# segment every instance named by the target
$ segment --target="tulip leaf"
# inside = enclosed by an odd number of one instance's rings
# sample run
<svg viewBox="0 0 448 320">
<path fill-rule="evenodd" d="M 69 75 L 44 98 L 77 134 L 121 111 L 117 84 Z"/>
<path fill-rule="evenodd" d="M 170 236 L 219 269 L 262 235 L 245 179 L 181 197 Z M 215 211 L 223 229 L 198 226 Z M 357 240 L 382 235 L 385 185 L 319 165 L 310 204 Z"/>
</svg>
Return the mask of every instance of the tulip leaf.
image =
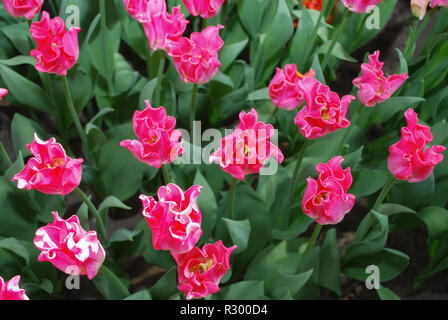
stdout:
<svg viewBox="0 0 448 320">
<path fill-rule="evenodd" d="M 151 294 L 149 290 L 145 289 L 137 292 L 125 298 L 124 300 L 152 300 L 152 298 Z"/>
<path fill-rule="evenodd" d="M 28 251 L 24 245 L 18 240 L 15 238 L 9 237 L 11 238 L 8 238 L 0 239 L 0 248 L 11 252 L 17 256 L 23 259 L 25 263 L 24 266 L 27 266 L 29 262 L 29 255 Z"/>
<path fill-rule="evenodd" d="M 402 299 L 391 290 L 382 286 L 380 287 L 381 288 L 376 290 L 381 300 L 400 300 Z"/>
<path fill-rule="evenodd" d="M 289 292 L 292 296 L 305 285 L 310 278 L 313 272 L 313 268 L 303 273 L 294 275 L 279 271 L 278 271 L 276 280 L 274 290 L 272 294 L 274 298 L 280 298 L 286 295 Z"/>
<path fill-rule="evenodd" d="M 336 235 L 336 229 L 332 228 L 326 232 L 325 238 L 322 246 L 320 255 L 319 272 L 319 284 L 331 290 L 339 296 L 341 296 L 341 285 L 340 276 L 341 264 Z"/>
<path fill-rule="evenodd" d="M 247 247 L 251 230 L 250 222 L 246 218 L 245 220 L 237 221 L 225 218 L 222 218 L 225 223 L 233 242 L 233 244 L 237 246 L 237 249 L 235 249 L 234 253 L 240 253 L 245 251 Z"/>
<path fill-rule="evenodd" d="M 164 300 L 169 299 L 175 295 L 178 291 L 177 286 L 177 267 L 173 266 L 162 276 L 155 285 L 150 288 L 150 292 L 153 299 L 158 300 Z"/>
<path fill-rule="evenodd" d="M 111 242 L 115 242 L 134 241 L 135 236 L 136 236 L 141 233 L 141 230 L 129 230 L 124 228 L 120 228 L 113 233 L 109 240 Z"/>
<path fill-rule="evenodd" d="M 263 282 L 255 280 L 249 280 L 247 281 L 241 281 L 225 287 L 221 288 L 220 292 L 216 295 L 218 299 L 223 300 L 256 300 L 260 299 L 260 297 L 264 296 L 264 291 Z"/>
</svg>

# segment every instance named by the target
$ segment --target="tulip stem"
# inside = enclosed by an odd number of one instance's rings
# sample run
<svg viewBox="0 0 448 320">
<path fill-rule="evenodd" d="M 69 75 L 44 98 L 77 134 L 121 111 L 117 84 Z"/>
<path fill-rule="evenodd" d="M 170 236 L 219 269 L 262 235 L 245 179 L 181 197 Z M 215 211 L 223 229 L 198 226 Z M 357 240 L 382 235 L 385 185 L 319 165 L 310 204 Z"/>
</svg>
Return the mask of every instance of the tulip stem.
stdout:
<svg viewBox="0 0 448 320">
<path fill-rule="evenodd" d="M 337 151 L 338 154 L 341 154 L 343 148 L 347 139 L 349 136 L 351 129 L 353 125 L 360 116 L 362 112 L 365 108 L 364 109 L 364 105 L 360 105 L 355 113 L 352 117 L 350 121 L 350 124 L 348 128 L 347 127 L 340 143 L 338 148 Z"/>
<path fill-rule="evenodd" d="M 99 270 L 99 271 L 109 278 L 116 286 L 124 297 L 128 297 L 130 295 L 129 291 L 125 286 L 121 280 L 108 268 L 102 264 Z"/>
<path fill-rule="evenodd" d="M 87 206 L 95 218 L 97 223 L 98 228 L 102 238 L 105 243 L 105 247 L 108 243 L 108 239 L 107 239 L 105 226 L 100 214 L 94 205 L 86 194 L 78 187 L 73 190 L 80 196 L 80 197 Z"/>
<path fill-rule="evenodd" d="M 290 215 L 291 202 L 293 198 L 293 194 L 296 187 L 297 181 L 297 176 L 303 160 L 304 155 L 308 145 L 309 145 L 309 140 L 305 140 L 299 152 L 293 172 L 293 173 L 287 198 L 286 207 L 286 211 L 284 220 L 283 225 L 284 223 L 284 228 L 286 229 L 289 223 Z"/>
<path fill-rule="evenodd" d="M 166 164 L 162 164 L 161 168 L 162 172 L 165 185 L 168 185 L 166 184 L 170 183 L 170 177 L 168 169 Z"/>
<path fill-rule="evenodd" d="M 378 210 L 378 209 L 393 186 L 396 180 L 394 176 L 392 174 L 391 176 L 384 186 L 381 192 L 375 202 L 372 210 Z"/>
<path fill-rule="evenodd" d="M 155 107 L 159 107 L 160 106 L 161 94 L 161 87 L 163 75 L 164 67 L 165 67 L 166 55 L 165 51 L 160 51 L 161 53 L 158 70 L 156 87 L 154 95 L 154 103 Z"/>
<path fill-rule="evenodd" d="M 274 107 L 274 109 L 270 115 L 267 121 L 267 123 L 271 123 L 270 122 L 275 120 L 275 116 L 276 116 L 279 110 L 279 108 L 278 107 Z"/>
<path fill-rule="evenodd" d="M 190 133 L 192 139 L 193 137 L 193 126 L 195 119 L 195 112 L 196 98 L 197 94 L 198 84 L 195 83 L 193 86 L 192 95 L 191 101 L 189 118 L 190 126 Z"/>
<path fill-rule="evenodd" d="M 6 162 L 8 166 L 9 168 L 12 164 L 11 158 L 9 156 L 1 141 L 0 142 L 0 153 L 5 162 Z"/>
<path fill-rule="evenodd" d="M 88 157 L 88 153 L 89 147 L 87 139 L 87 137 L 84 132 L 78 116 L 78 114 L 74 105 L 73 101 L 66 76 L 62 76 L 61 78 L 63 83 L 64 93 L 67 105 L 68 108 L 75 125 L 77 132 L 81 139 L 83 147 L 85 148 L 86 157 Z"/>
<path fill-rule="evenodd" d="M 322 228 L 322 225 L 317 223 L 316 224 L 314 230 L 308 242 L 304 252 L 301 260 L 299 264 L 298 271 L 300 273 L 305 263 L 309 252 L 314 245 L 319 234 Z"/>
<path fill-rule="evenodd" d="M 232 180 L 229 191 L 228 211 L 228 215 L 229 219 L 233 219 L 233 204 L 235 195 L 235 191 L 238 181 L 236 178 L 232 178 Z"/>
<path fill-rule="evenodd" d="M 339 37 L 347 22 L 352 13 L 350 10 L 346 10 L 346 11 L 341 22 L 341 23 L 335 33 L 328 49 L 323 59 L 321 66 L 322 66 L 322 70 L 324 71 L 328 63 L 328 61 Z"/>
</svg>

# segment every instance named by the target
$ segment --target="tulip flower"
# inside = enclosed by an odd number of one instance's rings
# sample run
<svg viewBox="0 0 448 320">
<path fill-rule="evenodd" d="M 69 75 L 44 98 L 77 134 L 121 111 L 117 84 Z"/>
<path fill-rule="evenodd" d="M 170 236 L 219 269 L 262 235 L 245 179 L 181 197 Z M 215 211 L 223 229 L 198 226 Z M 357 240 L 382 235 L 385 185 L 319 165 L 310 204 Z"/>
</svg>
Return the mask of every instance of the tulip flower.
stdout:
<svg viewBox="0 0 448 320">
<path fill-rule="evenodd" d="M 218 52 L 223 47 L 224 43 L 219 34 L 219 30 L 223 28 L 222 24 L 217 26 L 209 26 L 201 32 L 193 32 L 190 36 L 190 38 L 182 37 L 175 41 L 170 41 L 170 50 L 167 54 L 172 57 L 176 69 L 181 76 L 183 81 L 187 83 L 191 82 L 197 84 L 203 84 L 208 83 L 211 79 L 218 71 L 221 64 L 218 58 Z"/>
<path fill-rule="evenodd" d="M 185 192 L 176 185 L 171 183 L 166 186 L 160 187 L 158 191 L 158 202 L 152 196 L 140 195 L 140 199 L 143 204 L 143 215 L 146 219 L 152 231 L 152 240 L 154 249 L 159 250 L 167 250 L 177 254 L 188 252 L 194 247 L 202 234 L 201 225 L 202 216 L 196 201 L 202 187 L 198 185 L 192 186 Z"/>
<path fill-rule="evenodd" d="M 79 55 L 78 32 L 82 29 L 75 27 L 71 27 L 67 32 L 64 20 L 58 17 L 51 19 L 47 12 L 43 11 L 41 21 L 31 23 L 30 31 L 32 36 L 37 41 L 37 49 L 32 49 L 31 54 L 37 61 L 35 67 L 39 72 L 52 73 L 64 76 L 67 75 L 67 70 L 71 69 L 77 61 Z"/>
<path fill-rule="evenodd" d="M 431 0 L 411 0 L 411 10 L 413 15 L 421 20 L 425 17 L 427 11 L 427 7 L 430 1 Z"/>
<path fill-rule="evenodd" d="M 200 16 L 203 18 L 211 18 L 215 17 L 218 13 L 225 0 L 182 0 L 186 8 L 187 8 L 191 15 L 196 16 Z"/>
<path fill-rule="evenodd" d="M 381 103 L 390 98 L 393 93 L 403 84 L 408 77 L 407 73 L 390 75 L 386 78 L 382 70 L 384 63 L 379 61 L 379 49 L 369 56 L 369 62 L 361 64 L 362 75 L 353 80 L 353 85 L 359 88 L 358 97 L 362 104 L 368 107 L 373 107 L 376 103 Z"/>
<path fill-rule="evenodd" d="M 388 159 L 388 167 L 391 173 L 399 180 L 405 180 L 412 183 L 423 181 L 429 177 L 433 171 L 434 167 L 443 160 L 443 156 L 441 152 L 445 151 L 445 147 L 440 145 L 436 145 L 426 148 L 427 144 L 433 140 L 433 137 L 428 126 L 418 124 L 418 116 L 413 109 L 409 108 L 405 113 L 405 117 L 407 121 L 407 126 L 401 129 L 401 140 L 389 147 L 390 155 Z"/>
<path fill-rule="evenodd" d="M 2 0 L 5 9 L 11 16 L 16 17 L 23 17 L 29 20 L 33 19 L 36 14 L 41 10 L 43 4 L 43 0 Z"/>
<path fill-rule="evenodd" d="M 0 88 L 0 100 L 4 98 L 8 93 L 8 90 L 3 88 Z"/>
<path fill-rule="evenodd" d="M 235 131 L 221 140 L 221 146 L 217 151 L 210 155 L 209 162 L 217 162 L 224 171 L 230 174 L 235 178 L 243 181 L 246 174 L 259 173 L 271 156 L 275 157 L 280 164 L 284 158 L 282 153 L 270 140 L 274 133 L 274 127 L 270 124 L 266 124 L 258 120 L 258 114 L 253 107 L 249 113 L 241 112 L 239 115 L 240 122 Z"/>
<path fill-rule="evenodd" d="M 286 64 L 283 70 L 279 68 L 276 69 L 276 73 L 269 85 L 269 94 L 273 104 L 279 108 L 289 110 L 293 110 L 299 107 L 305 100 L 304 94 L 298 85 L 301 80 L 308 77 L 314 77 L 315 73 L 315 70 L 310 70 L 307 74 L 303 75 L 297 71 L 297 66 L 294 64 Z"/>
<path fill-rule="evenodd" d="M 435 8 L 437 6 L 443 7 L 447 7 L 448 9 L 448 0 L 431 0 L 430 6 L 431 8 Z"/>
<path fill-rule="evenodd" d="M 5 283 L 4 279 L 0 276 L 0 300 L 29 300 L 25 293 L 25 290 L 19 288 L 20 276 L 18 275 L 9 280 L 9 281 Z"/>
<path fill-rule="evenodd" d="M 58 212 L 52 212 L 54 221 L 38 229 L 35 234 L 34 244 L 41 252 L 38 257 L 38 261 L 46 261 L 50 262 L 58 269 L 67 274 L 87 275 L 90 280 L 95 277 L 105 258 L 105 252 L 98 239 L 95 231 L 86 232 L 80 224 L 78 217 L 74 215 L 66 220 L 59 217 Z"/>
<path fill-rule="evenodd" d="M 80 183 L 82 175 L 82 170 L 81 165 L 84 159 L 72 159 L 66 155 L 64 148 L 60 144 L 56 142 L 55 138 L 51 138 L 47 141 L 41 141 L 35 132 L 33 142 L 27 146 L 33 156 L 25 166 L 23 170 L 12 178 L 12 181 L 17 181 L 17 186 L 20 190 L 25 188 L 29 190 L 34 189 L 47 194 L 57 194 L 66 195 L 72 192 Z"/>
<path fill-rule="evenodd" d="M 180 6 L 172 7 L 172 14 L 168 14 L 165 0 L 153 0 L 147 3 L 148 8 L 147 11 L 149 17 L 147 21 L 143 22 L 144 30 L 149 42 L 150 47 L 154 51 L 159 49 L 169 52 L 169 41 L 175 41 L 180 38 L 183 34 L 189 21 L 185 19 L 184 15 L 180 10 Z"/>
<path fill-rule="evenodd" d="M 306 106 L 298 112 L 295 118 L 295 123 L 298 127 L 301 134 L 307 139 L 315 139 L 324 136 L 341 128 L 345 128 L 350 125 L 350 121 L 345 117 L 350 103 L 356 98 L 348 94 L 340 99 L 337 93 L 330 91 L 329 87 L 324 85 L 312 77 L 306 78 L 299 82 L 299 86 L 304 94 L 306 102 Z"/>
<path fill-rule="evenodd" d="M 235 245 L 229 248 L 225 247 L 220 240 L 213 244 L 205 244 L 202 249 L 195 247 L 189 252 L 182 254 L 172 254 L 178 266 L 178 289 L 185 293 L 188 300 L 195 298 L 202 298 L 220 291 L 219 284 L 222 278 L 230 268 L 230 256 L 233 250 L 237 248 Z"/>
<path fill-rule="evenodd" d="M 142 23 L 147 22 L 148 20 L 148 5 L 151 0 L 123 0 L 126 9 L 131 16 L 138 21 Z"/>
<path fill-rule="evenodd" d="M 361 14 L 368 13 L 370 9 L 379 4 L 382 0 L 342 0 L 343 5 L 349 9 L 350 11 Z"/>
<path fill-rule="evenodd" d="M 316 166 L 319 176 L 317 181 L 309 176 L 307 179 L 307 186 L 302 201 L 302 208 L 304 213 L 312 219 L 319 219 L 315 222 L 322 225 L 339 223 L 347 213 L 351 211 L 355 202 L 355 196 L 347 192 L 352 183 L 352 177 L 349 167 L 343 170 L 340 165 L 344 160 L 342 156 L 335 156 L 326 163 L 321 163 Z"/>
<path fill-rule="evenodd" d="M 121 141 L 120 145 L 128 149 L 138 160 L 156 168 L 160 168 L 164 164 L 171 162 L 186 150 L 182 147 L 182 142 L 178 142 L 181 138 L 181 131 L 175 130 L 176 120 L 173 116 L 167 116 L 165 108 L 162 106 L 158 108 L 152 108 L 148 100 L 145 100 L 146 108 L 142 111 L 135 111 L 133 118 L 133 126 L 135 134 L 139 140 L 125 140 Z"/>
</svg>

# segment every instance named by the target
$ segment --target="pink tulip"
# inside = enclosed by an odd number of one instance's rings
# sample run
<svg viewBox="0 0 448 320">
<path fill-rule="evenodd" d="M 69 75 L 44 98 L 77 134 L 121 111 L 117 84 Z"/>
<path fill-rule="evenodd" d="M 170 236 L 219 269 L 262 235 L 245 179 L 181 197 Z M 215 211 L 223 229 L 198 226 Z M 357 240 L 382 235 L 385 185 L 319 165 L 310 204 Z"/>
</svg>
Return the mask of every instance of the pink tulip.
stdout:
<svg viewBox="0 0 448 320">
<path fill-rule="evenodd" d="M 297 71 L 297 66 L 294 64 L 286 64 L 283 70 L 279 68 L 276 69 L 276 73 L 269 85 L 269 94 L 274 106 L 288 110 L 293 110 L 299 107 L 305 100 L 304 94 L 297 84 L 303 79 L 309 77 L 314 77 L 315 73 L 315 70 L 310 70 L 307 74 L 303 75 Z"/>
<path fill-rule="evenodd" d="M 9 280 L 9 281 L 5 283 L 4 279 L 0 276 L 0 300 L 29 300 L 24 290 L 19 288 L 20 276 L 18 275 Z"/>
<path fill-rule="evenodd" d="M 437 6 L 443 7 L 447 7 L 448 9 L 448 0 L 431 0 L 430 7 L 433 8 Z"/>
<path fill-rule="evenodd" d="M 217 27 L 213 26 L 206 27 L 201 33 L 193 32 L 190 36 L 190 38 L 182 37 L 175 41 L 171 41 L 169 54 L 173 59 L 175 67 L 181 76 L 183 81 L 187 83 L 192 82 L 198 84 L 204 84 L 210 81 L 213 76 L 217 73 L 221 64 L 218 58 L 218 51 L 223 47 L 224 43 L 219 34 L 219 30 L 223 28 L 222 24 Z"/>
<path fill-rule="evenodd" d="M 412 183 L 422 181 L 428 178 L 433 171 L 434 166 L 443 161 L 443 155 L 441 154 L 446 148 L 440 145 L 436 145 L 426 149 L 426 145 L 432 141 L 433 137 L 428 126 L 418 124 L 418 118 L 414 110 L 410 108 L 405 113 L 405 117 L 407 121 L 407 127 L 401 128 L 401 140 L 389 147 L 390 155 L 388 159 L 388 167 L 390 171 L 398 180 L 405 180 Z"/>
<path fill-rule="evenodd" d="M 30 158 L 23 170 L 12 178 L 12 181 L 18 181 L 18 189 L 35 189 L 43 193 L 50 194 L 57 194 L 66 195 L 72 192 L 80 183 L 82 175 L 82 170 L 81 165 L 84 159 L 72 159 L 66 155 L 64 148 L 53 138 L 47 141 L 40 140 L 36 133 L 34 135 L 34 141 L 26 146 L 34 157 Z"/>
<path fill-rule="evenodd" d="M 382 0 L 342 0 L 343 5 L 349 9 L 349 10 L 357 13 L 362 14 L 370 12 L 369 10 L 374 7 L 378 5 Z"/>
<path fill-rule="evenodd" d="M 185 6 L 188 10 L 194 17 L 199 15 L 203 18 L 211 18 L 216 16 L 225 0 L 182 0 Z"/>
<path fill-rule="evenodd" d="M 202 187 L 198 185 L 190 187 L 185 193 L 176 185 L 171 183 L 166 186 L 160 187 L 158 191 L 158 203 L 152 196 L 139 195 L 144 207 L 143 215 L 146 219 L 152 231 L 152 238 L 154 250 L 169 250 L 174 253 L 184 253 L 192 249 L 202 235 L 201 224 L 202 217 L 196 201 Z"/>
<path fill-rule="evenodd" d="M 51 19 L 47 12 L 43 10 L 42 19 L 38 22 L 32 22 L 30 30 L 31 34 L 37 43 L 37 49 L 31 50 L 31 56 L 35 57 L 37 61 L 35 67 L 38 71 L 48 73 L 54 73 L 60 75 L 66 75 L 68 70 L 72 68 L 78 59 L 79 54 L 78 33 L 81 29 L 76 27 L 72 27 L 67 32 L 64 20 L 58 17 Z"/>
<path fill-rule="evenodd" d="M 230 174 L 235 178 L 240 180 L 244 180 L 245 175 L 253 173 L 259 173 L 271 156 L 275 157 L 280 164 L 284 158 L 282 153 L 270 140 L 274 133 L 274 127 L 270 124 L 266 124 L 258 120 L 258 114 L 253 107 L 249 113 L 242 112 L 239 114 L 240 122 L 235 131 L 231 134 L 224 137 L 221 141 L 221 146 L 217 151 L 210 155 L 209 162 L 217 162 L 224 171 Z"/>
<path fill-rule="evenodd" d="M 355 201 L 355 196 L 347 193 L 352 183 L 352 177 L 349 167 L 343 170 L 340 165 L 344 160 L 342 156 L 336 156 L 326 163 L 318 164 L 316 168 L 319 174 L 318 181 L 308 176 L 306 189 L 302 201 L 302 208 L 304 213 L 312 219 L 318 219 L 316 222 L 322 225 L 339 223 L 344 217 L 353 208 Z"/>
<path fill-rule="evenodd" d="M 369 56 L 369 62 L 361 64 L 362 75 L 353 80 L 353 85 L 359 88 L 358 98 L 362 104 L 368 107 L 373 107 L 376 103 L 381 103 L 390 98 L 393 93 L 403 84 L 408 77 L 406 73 L 390 75 L 386 78 L 382 70 L 384 63 L 379 61 L 379 49 Z"/>
<path fill-rule="evenodd" d="M 167 116 L 165 108 L 162 106 L 158 108 L 152 108 L 148 100 L 145 100 L 146 108 L 142 111 L 135 111 L 133 118 L 133 126 L 135 134 L 139 140 L 125 140 L 121 141 L 120 145 L 128 149 L 138 160 L 156 168 L 160 168 L 164 164 L 171 162 L 186 150 L 182 147 L 182 142 L 178 142 L 181 138 L 181 131 L 175 130 L 176 120 L 173 116 Z"/>
<path fill-rule="evenodd" d="M 41 252 L 38 257 L 38 261 L 49 261 L 58 269 L 67 274 L 87 275 L 90 280 L 95 277 L 105 258 L 105 252 L 98 239 L 95 231 L 86 232 L 82 227 L 77 216 L 73 215 L 69 219 L 65 220 L 59 217 L 58 212 L 52 212 L 54 217 L 54 221 L 46 226 L 40 228 L 35 232 L 34 244 Z"/>
<path fill-rule="evenodd" d="M 0 100 L 4 98 L 8 93 L 8 90 L 3 88 L 0 88 Z"/>
<path fill-rule="evenodd" d="M 425 17 L 427 11 L 427 7 L 430 1 L 431 0 L 411 0 L 411 10 L 413 15 L 421 20 Z"/>
<path fill-rule="evenodd" d="M 43 0 L 2 0 L 5 9 L 11 16 L 16 17 L 23 17 L 29 20 L 33 19 L 36 14 L 41 10 L 43 4 Z"/>
<path fill-rule="evenodd" d="M 180 255 L 172 254 L 178 266 L 178 289 L 182 291 L 189 300 L 195 298 L 202 298 L 220 291 L 219 284 L 222 278 L 230 268 L 230 256 L 233 250 L 237 248 L 235 245 L 229 248 L 225 247 L 220 240 L 213 244 L 204 244 L 202 250 L 195 246 L 191 251 Z"/>
<path fill-rule="evenodd" d="M 306 106 L 298 112 L 295 118 L 295 123 L 298 127 L 301 134 L 308 139 L 315 139 L 324 136 L 341 128 L 345 128 L 349 126 L 350 122 L 346 117 L 346 113 L 351 102 L 356 98 L 348 94 L 340 99 L 337 93 L 330 91 L 329 87 L 324 85 L 312 77 L 306 78 L 299 82 L 299 86 L 304 94 L 306 102 Z"/>
<path fill-rule="evenodd" d="M 123 0 L 126 9 L 131 16 L 138 21 L 142 23 L 147 22 L 148 20 L 148 5 L 151 0 Z"/>
<path fill-rule="evenodd" d="M 174 7 L 172 9 L 172 14 L 168 14 L 165 0 L 153 0 L 147 3 L 149 19 L 143 23 L 145 33 L 148 39 L 151 49 L 154 50 L 160 49 L 169 52 L 169 41 L 175 41 L 179 39 L 185 31 L 186 27 L 189 22 L 180 11 L 180 6 Z"/>
</svg>

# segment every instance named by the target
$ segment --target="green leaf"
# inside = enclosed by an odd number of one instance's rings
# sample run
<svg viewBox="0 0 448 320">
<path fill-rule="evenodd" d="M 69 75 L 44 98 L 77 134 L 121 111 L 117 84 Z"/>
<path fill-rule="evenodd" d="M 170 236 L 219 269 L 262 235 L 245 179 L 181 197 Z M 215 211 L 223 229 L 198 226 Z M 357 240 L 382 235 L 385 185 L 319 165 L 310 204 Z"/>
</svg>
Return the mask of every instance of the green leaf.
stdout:
<svg viewBox="0 0 448 320">
<path fill-rule="evenodd" d="M 340 276 L 341 268 L 340 263 L 341 265 L 336 235 L 336 229 L 332 228 L 326 232 L 325 238 L 322 246 L 320 255 L 319 272 L 319 284 L 324 287 L 334 292 L 339 296 L 341 296 L 341 283 Z"/>
<path fill-rule="evenodd" d="M 391 290 L 382 286 L 378 289 L 376 290 L 381 300 L 400 300 L 402 299 Z"/>
<path fill-rule="evenodd" d="M 396 52 L 397 51 L 399 58 L 399 60 L 400 62 L 396 73 L 399 74 L 405 73 L 408 74 L 408 67 L 407 62 L 403 54 L 400 50 L 401 49 L 395 48 Z M 387 289 L 386 287 L 385 289 Z"/>
<path fill-rule="evenodd" d="M 253 101 L 266 100 L 270 100 L 269 92 L 269 88 L 263 88 L 249 94 L 248 96 L 248 100 Z"/>
<path fill-rule="evenodd" d="M 251 230 L 250 222 L 247 219 L 240 221 L 231 220 L 226 218 L 222 218 L 225 223 L 233 242 L 237 247 L 234 253 L 240 253 L 245 251 L 247 247 Z"/>
<path fill-rule="evenodd" d="M 25 158 L 31 154 L 27 147 L 27 144 L 31 144 L 34 139 L 34 133 L 38 134 L 39 138 L 43 139 L 47 137 L 46 136 L 43 131 L 39 124 L 32 120 L 24 116 L 19 113 L 15 113 L 11 125 L 11 136 L 13 145 L 16 152 L 21 152 Z"/>
<path fill-rule="evenodd" d="M 382 204 L 381 204 L 377 211 L 382 214 L 389 216 L 396 215 L 394 214 L 401 213 L 411 213 L 415 214 L 417 212 L 412 209 L 407 207 L 400 204 L 388 203 L 384 203 Z"/>
<path fill-rule="evenodd" d="M 349 192 L 354 194 L 357 198 L 370 195 L 381 189 L 383 187 L 390 175 L 391 174 L 383 170 L 373 169 L 362 169 L 361 171 L 353 173 L 353 183 L 349 191 Z"/>
<path fill-rule="evenodd" d="M 311 33 L 313 29 L 314 23 L 309 10 L 307 9 L 303 9 L 300 14 L 299 18 L 300 22 L 296 31 L 291 41 L 290 50 L 290 56 L 289 54 L 290 61 L 298 66 L 302 65 L 303 61 L 306 59 L 305 55 L 307 51 L 307 42 Z M 302 71 L 305 72 L 305 70 Z"/>
<path fill-rule="evenodd" d="M 275 280 L 275 285 L 273 293 L 272 292 L 273 297 L 280 298 L 286 295 L 289 292 L 292 296 L 305 285 L 313 273 L 313 268 L 303 273 L 293 275 L 279 271 L 276 281 Z"/>
<path fill-rule="evenodd" d="M 97 274 L 93 279 L 93 283 L 105 298 L 109 300 L 120 300 L 128 296 L 129 296 L 129 292 L 126 292 L 127 290 L 126 286 L 123 283 L 110 269 L 103 265 L 102 265 L 99 270 Z"/>
<path fill-rule="evenodd" d="M 36 64 L 36 60 L 34 57 L 27 55 L 21 55 L 8 59 L 0 59 L 0 64 L 2 64 L 8 66 L 15 66 L 19 65 L 26 64 L 34 66 L 35 62 Z"/>
<path fill-rule="evenodd" d="M 250 280 L 248 281 L 241 281 L 225 287 L 221 288 L 220 292 L 216 296 L 221 300 L 237 300 L 235 301 L 244 300 L 256 300 L 263 296 L 264 296 L 264 292 L 263 281 Z"/>
<path fill-rule="evenodd" d="M 282 49 L 289 40 L 293 34 L 294 29 L 293 28 L 292 19 L 287 6 L 284 0 L 279 0 L 277 10 L 273 20 L 271 26 L 267 32 L 263 42 L 263 57 L 264 61 L 268 61 Z"/>
<path fill-rule="evenodd" d="M 119 208 L 127 210 L 131 210 L 132 208 L 126 205 L 116 197 L 114 196 L 109 196 L 104 200 L 102 201 L 98 208 L 98 211 L 102 212 L 101 211 L 112 207 Z"/>
<path fill-rule="evenodd" d="M 177 293 L 177 270 L 174 266 L 168 270 L 158 281 L 154 286 L 150 288 L 150 292 L 154 300 L 161 300 L 161 299 L 165 300 L 170 298 Z"/>
<path fill-rule="evenodd" d="M 150 291 L 147 289 L 145 289 L 137 292 L 125 298 L 124 300 L 152 300 L 152 297 Z"/>
<path fill-rule="evenodd" d="M 214 193 L 209 184 L 202 174 L 199 169 L 197 169 L 193 183 L 193 185 L 200 185 L 202 188 L 200 193 L 197 199 L 197 204 L 202 214 L 202 224 L 201 226 L 203 231 L 202 240 L 205 240 L 213 231 L 215 227 L 216 223 L 218 208 L 215 197 Z"/>
<path fill-rule="evenodd" d="M 343 258 L 343 265 L 347 264 L 352 259 L 357 257 L 375 254 L 383 249 L 386 243 L 389 229 L 388 217 L 384 215 L 372 210 L 362 221 L 357 230 L 354 243 L 346 249 L 346 253 Z"/>
<path fill-rule="evenodd" d="M 18 102 L 23 105 L 37 110 L 52 114 L 55 112 L 50 101 L 47 95 L 42 88 L 23 76 L 4 65 L 0 64 L 0 75 L 9 91 Z"/>
<path fill-rule="evenodd" d="M 260 33 L 263 14 L 266 8 L 271 0 L 255 0 L 251 2 L 244 0 L 238 0 L 237 5 L 238 14 L 244 27 L 247 31 L 251 37 L 253 37 Z"/>
<path fill-rule="evenodd" d="M 350 55 L 338 41 L 335 45 L 331 52 L 331 55 L 341 60 L 352 62 L 357 62 L 357 60 Z M 326 41 L 317 51 L 318 54 L 326 54 L 331 44 L 331 41 Z"/>
<path fill-rule="evenodd" d="M 3 249 L 7 250 L 11 252 L 17 256 L 22 258 L 25 261 L 24 266 L 27 266 L 29 262 L 29 255 L 28 251 L 25 246 L 23 246 L 21 242 L 15 238 L 9 237 L 11 238 L 5 238 L 0 240 L 0 248 Z"/>
<path fill-rule="evenodd" d="M 370 123 L 381 123 L 385 122 L 391 118 L 395 114 L 411 107 L 415 107 L 419 103 L 425 101 L 425 99 L 418 97 L 401 96 L 399 97 L 392 97 L 382 103 L 377 105 L 375 108 L 376 111 L 370 119 Z"/>
<path fill-rule="evenodd" d="M 136 236 L 141 233 L 141 230 L 131 230 L 133 231 L 124 228 L 120 228 L 115 231 L 110 238 L 109 241 L 112 242 L 134 241 L 135 236 Z"/>
<path fill-rule="evenodd" d="M 298 236 L 307 230 L 309 226 L 314 220 L 309 218 L 309 217 L 304 214 L 299 214 L 299 215 L 289 227 L 287 230 L 272 229 L 272 236 L 274 239 L 283 240 L 288 240 L 296 238 Z"/>
<path fill-rule="evenodd" d="M 440 207 L 426 207 L 418 212 L 418 217 L 423 220 L 427 227 L 430 238 L 434 237 L 440 233 L 448 231 L 448 210 Z"/>
<path fill-rule="evenodd" d="M 393 249 L 385 248 L 379 252 L 354 258 L 348 263 L 344 265 L 342 272 L 350 277 L 364 282 L 370 274 L 365 272 L 368 265 L 373 265 L 378 266 L 380 274 L 379 274 L 381 283 L 382 282 L 388 281 L 396 277 L 405 270 L 409 263 L 409 257 L 403 253 Z"/>
</svg>

